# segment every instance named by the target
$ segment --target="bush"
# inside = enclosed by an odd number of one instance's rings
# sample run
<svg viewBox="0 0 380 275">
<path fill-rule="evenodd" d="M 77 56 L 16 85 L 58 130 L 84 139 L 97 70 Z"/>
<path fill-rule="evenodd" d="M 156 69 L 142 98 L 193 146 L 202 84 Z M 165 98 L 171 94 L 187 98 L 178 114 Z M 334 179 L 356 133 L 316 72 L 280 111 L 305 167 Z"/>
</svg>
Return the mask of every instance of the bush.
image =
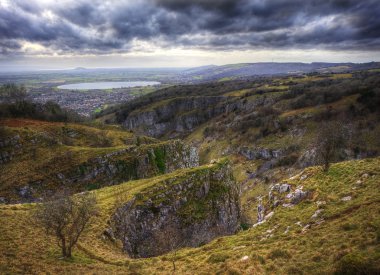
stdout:
<svg viewBox="0 0 380 275">
<path fill-rule="evenodd" d="M 248 230 L 251 226 L 247 223 L 243 223 L 243 221 L 240 225 L 240 226 L 243 231 Z"/>
</svg>

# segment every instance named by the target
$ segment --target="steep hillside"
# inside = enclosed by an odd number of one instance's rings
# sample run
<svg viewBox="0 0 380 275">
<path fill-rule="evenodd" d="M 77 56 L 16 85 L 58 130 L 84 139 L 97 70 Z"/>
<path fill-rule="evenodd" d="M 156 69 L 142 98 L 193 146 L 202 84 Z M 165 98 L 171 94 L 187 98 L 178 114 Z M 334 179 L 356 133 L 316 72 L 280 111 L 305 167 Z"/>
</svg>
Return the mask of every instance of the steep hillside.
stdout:
<svg viewBox="0 0 380 275">
<path fill-rule="evenodd" d="M 102 129 L 78 124 L 70 124 L 46 122 L 31 120 L 14 119 L 1 121 L 2 133 L 0 140 L 1 171 L 0 178 L 0 195 L 1 201 L 10 203 L 40 200 L 55 193 L 57 190 L 64 189 L 72 193 L 95 189 L 133 179 L 145 178 L 187 167 L 193 167 L 198 165 L 198 156 L 195 148 L 188 146 L 177 140 L 163 142 L 143 136 L 137 136 L 128 131 L 124 131 L 115 127 L 106 127 Z"/>
<path fill-rule="evenodd" d="M 380 253 L 379 249 L 380 229 L 380 199 L 378 190 L 380 179 L 380 158 L 335 163 L 328 173 L 322 172 L 320 167 L 311 167 L 289 179 L 283 178 L 278 187 L 273 185 L 272 192 L 281 202 L 274 206 L 270 202 L 268 193 L 262 198 L 263 212 L 263 221 L 232 236 L 221 237 L 198 248 L 183 248 L 176 253 L 175 258 L 178 274 L 251 274 L 255 273 L 296 274 L 316 274 L 349 273 L 375 274 L 380 271 Z M 191 181 L 192 175 L 205 172 L 210 169 L 216 171 L 224 166 L 217 164 L 181 170 L 150 179 L 134 181 L 93 191 L 97 196 L 101 212 L 92 227 L 85 231 L 72 260 L 68 261 L 62 260 L 54 241 L 47 237 L 30 221 L 35 204 L 0 205 L 0 256 L 0 273 L 62 273 L 81 274 L 85 273 L 142 274 L 167 274 L 172 272 L 173 253 L 146 259 L 130 259 L 121 250 L 120 244 L 114 243 L 103 236 L 103 232 L 108 226 L 107 222 L 115 211 L 117 197 L 122 196 L 127 202 L 138 194 L 157 186 L 170 179 L 176 179 L 180 182 L 187 179 Z M 251 205 L 249 210 L 253 216 L 257 214 L 256 205 Z M 304 197 L 295 194 L 308 193 Z M 243 205 L 246 203 L 243 194 Z"/>
<path fill-rule="evenodd" d="M 292 168 L 299 169 L 316 163 L 315 141 L 320 128 L 326 123 L 335 122 L 342 126 L 347 141 L 346 148 L 341 151 L 337 160 L 375 156 L 380 153 L 380 145 L 378 137 L 380 133 L 379 114 L 380 96 L 379 89 L 380 73 L 373 71 L 362 71 L 354 73 L 319 73 L 294 77 L 269 77 L 251 80 L 171 87 L 141 98 L 108 114 L 107 118 L 113 114 L 117 122 L 134 131 L 162 139 L 178 137 L 185 138 L 186 142 L 199 148 L 201 163 L 207 163 L 213 159 L 228 156 L 233 157 L 238 165 L 236 171 L 239 181 L 249 180 L 259 175 L 271 179 L 274 175 L 273 170 Z M 270 169 L 270 174 L 264 175 Z"/>
</svg>

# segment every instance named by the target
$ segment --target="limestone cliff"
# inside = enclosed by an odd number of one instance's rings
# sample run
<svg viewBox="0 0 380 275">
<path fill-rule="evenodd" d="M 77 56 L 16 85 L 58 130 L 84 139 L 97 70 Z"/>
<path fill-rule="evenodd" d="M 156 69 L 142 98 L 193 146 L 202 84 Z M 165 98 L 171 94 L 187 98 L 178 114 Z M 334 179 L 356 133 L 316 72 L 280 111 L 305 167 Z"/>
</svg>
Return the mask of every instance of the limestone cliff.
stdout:
<svg viewBox="0 0 380 275">
<path fill-rule="evenodd" d="M 155 137 L 158 137 L 172 133 L 176 136 L 190 131 L 200 124 L 205 122 L 209 119 L 224 112 L 226 107 L 222 104 L 226 97 L 218 96 L 207 96 L 203 97 L 197 96 L 198 97 L 178 98 L 161 101 L 155 104 L 151 104 L 146 108 L 131 113 L 126 119 L 123 124 L 126 128 L 136 132 Z"/>
<path fill-rule="evenodd" d="M 153 186 L 146 189 L 135 195 L 133 199 L 125 203 L 117 209 L 112 219 L 113 230 L 117 238 L 121 239 L 125 251 L 132 257 L 149 257 L 161 254 L 180 247 L 189 246 L 197 246 L 205 243 L 218 236 L 232 234 L 236 232 L 239 227 L 240 212 L 239 193 L 239 188 L 233 177 L 231 168 L 227 161 L 223 161 L 217 164 L 191 169 L 181 173 L 166 177 Z"/>
<path fill-rule="evenodd" d="M 3 172 L 0 176 L 0 180 L 3 184 L 0 188 L 0 198 L 9 203 L 22 202 L 32 202 L 41 199 L 45 196 L 54 194 L 57 190 L 66 189 L 71 193 L 86 191 L 120 183 L 130 180 L 152 177 L 160 174 L 169 173 L 177 169 L 194 167 L 199 165 L 199 160 L 197 150 L 179 140 L 169 140 L 171 141 L 147 144 L 100 149 L 84 148 L 74 148 L 62 154 L 59 147 L 51 147 L 52 155 L 43 159 L 40 152 L 35 159 L 30 152 L 33 162 L 30 166 L 27 161 L 8 157 L 15 155 L 7 152 L 17 152 L 23 148 L 28 152 L 21 143 L 12 142 L 4 148 L 9 151 L 0 151 Z M 20 171 L 24 165 L 29 165 L 29 169 Z M 13 173 L 13 177 L 6 176 Z"/>
</svg>

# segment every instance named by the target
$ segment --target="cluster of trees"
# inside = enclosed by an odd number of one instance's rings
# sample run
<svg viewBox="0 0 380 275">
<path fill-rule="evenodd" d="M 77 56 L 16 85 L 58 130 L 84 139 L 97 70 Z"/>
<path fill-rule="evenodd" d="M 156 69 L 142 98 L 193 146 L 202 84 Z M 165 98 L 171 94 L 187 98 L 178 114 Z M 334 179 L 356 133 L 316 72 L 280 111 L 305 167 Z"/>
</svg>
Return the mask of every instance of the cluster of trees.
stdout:
<svg viewBox="0 0 380 275">
<path fill-rule="evenodd" d="M 26 86 L 18 86 L 12 83 L 8 83 L 1 86 L 0 87 L 0 102 L 12 103 L 16 103 L 24 101 L 27 95 L 27 91 L 25 87 Z"/>
<path fill-rule="evenodd" d="M 312 82 L 311 81 L 303 84 L 298 84 L 291 87 L 290 91 L 282 96 L 281 99 L 294 99 L 291 103 L 290 107 L 293 109 L 297 109 L 305 107 L 321 105 L 322 104 L 328 104 L 339 100 L 347 96 L 355 94 L 360 94 L 361 100 L 370 111 L 374 111 L 379 100 L 379 92 L 380 80 L 378 77 L 370 76 L 358 76 L 359 78 L 340 80 L 341 79 L 333 80 L 329 79 Z M 373 98 L 378 98 L 374 101 L 372 101 Z"/>
<path fill-rule="evenodd" d="M 71 122 L 78 122 L 83 121 L 83 117 L 80 116 L 74 112 L 69 110 L 63 109 L 55 102 L 49 101 L 43 104 L 33 102 L 27 99 L 27 89 L 23 86 L 18 86 L 14 84 L 7 84 L 0 86 L 0 118 L 20 118 L 18 117 L 37 119 L 50 121 Z"/>
</svg>

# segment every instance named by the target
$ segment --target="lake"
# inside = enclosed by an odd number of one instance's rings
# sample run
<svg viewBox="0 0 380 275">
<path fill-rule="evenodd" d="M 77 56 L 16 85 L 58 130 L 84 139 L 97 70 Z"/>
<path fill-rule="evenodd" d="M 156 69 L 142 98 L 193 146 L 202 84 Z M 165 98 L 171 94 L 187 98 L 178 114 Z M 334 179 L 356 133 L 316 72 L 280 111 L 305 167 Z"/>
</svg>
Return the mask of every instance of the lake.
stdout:
<svg viewBox="0 0 380 275">
<path fill-rule="evenodd" d="M 99 82 L 81 83 L 69 84 L 58 86 L 59 89 L 80 90 L 102 89 L 122 88 L 139 87 L 153 85 L 158 85 L 162 84 L 160 82 L 152 81 L 129 81 L 127 82 Z"/>
</svg>

